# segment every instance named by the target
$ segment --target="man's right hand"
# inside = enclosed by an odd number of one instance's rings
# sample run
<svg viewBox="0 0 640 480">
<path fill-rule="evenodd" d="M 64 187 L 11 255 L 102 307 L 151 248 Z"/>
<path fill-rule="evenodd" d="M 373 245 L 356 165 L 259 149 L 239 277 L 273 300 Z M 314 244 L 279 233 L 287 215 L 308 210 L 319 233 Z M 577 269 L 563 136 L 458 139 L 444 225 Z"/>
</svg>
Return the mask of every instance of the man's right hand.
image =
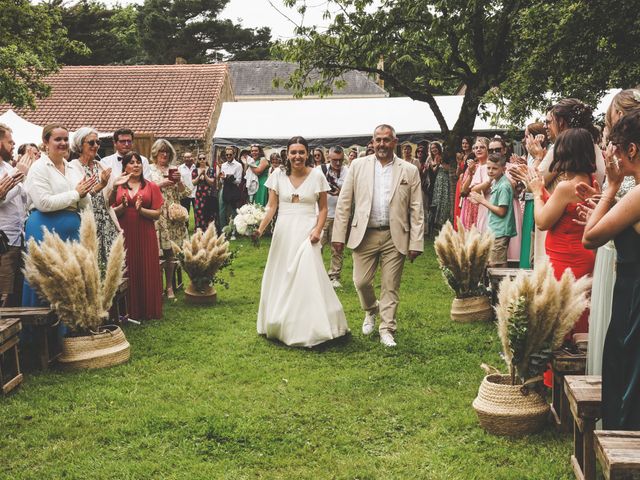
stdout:
<svg viewBox="0 0 640 480">
<path fill-rule="evenodd" d="M 344 243 L 340 242 L 332 242 L 332 247 L 336 252 L 336 253 L 340 254 L 343 252 L 344 248 Z"/>
</svg>

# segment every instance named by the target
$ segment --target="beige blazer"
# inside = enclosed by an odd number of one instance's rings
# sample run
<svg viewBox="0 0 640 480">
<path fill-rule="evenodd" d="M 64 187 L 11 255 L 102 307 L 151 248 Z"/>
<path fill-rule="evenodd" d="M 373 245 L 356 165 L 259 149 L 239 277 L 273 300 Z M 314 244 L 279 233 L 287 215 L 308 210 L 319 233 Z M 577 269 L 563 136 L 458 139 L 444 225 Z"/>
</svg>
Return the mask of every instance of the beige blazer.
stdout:
<svg viewBox="0 0 640 480">
<path fill-rule="evenodd" d="M 392 189 L 389 208 L 390 230 L 393 242 L 398 251 L 405 255 L 411 250 L 423 252 L 424 246 L 424 218 L 420 176 L 417 167 L 395 156 L 392 171 Z M 355 159 L 351 164 L 337 202 L 332 235 L 332 242 L 345 243 L 350 214 L 353 206 L 354 210 L 347 246 L 354 250 L 361 242 L 367 229 L 372 203 L 376 156 L 372 155 Z"/>
</svg>

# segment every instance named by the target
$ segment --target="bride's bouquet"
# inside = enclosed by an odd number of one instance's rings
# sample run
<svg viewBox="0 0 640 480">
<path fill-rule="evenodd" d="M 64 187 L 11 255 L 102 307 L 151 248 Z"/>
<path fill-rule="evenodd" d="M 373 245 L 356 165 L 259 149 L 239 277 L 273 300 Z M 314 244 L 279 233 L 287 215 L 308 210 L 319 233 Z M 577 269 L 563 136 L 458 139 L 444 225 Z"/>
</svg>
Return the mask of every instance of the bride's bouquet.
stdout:
<svg viewBox="0 0 640 480">
<path fill-rule="evenodd" d="M 265 209 L 262 205 L 249 203 L 243 206 L 237 211 L 237 215 L 234 217 L 233 224 L 235 231 L 240 235 L 252 237 L 254 233 L 258 228 L 266 213 Z"/>
</svg>

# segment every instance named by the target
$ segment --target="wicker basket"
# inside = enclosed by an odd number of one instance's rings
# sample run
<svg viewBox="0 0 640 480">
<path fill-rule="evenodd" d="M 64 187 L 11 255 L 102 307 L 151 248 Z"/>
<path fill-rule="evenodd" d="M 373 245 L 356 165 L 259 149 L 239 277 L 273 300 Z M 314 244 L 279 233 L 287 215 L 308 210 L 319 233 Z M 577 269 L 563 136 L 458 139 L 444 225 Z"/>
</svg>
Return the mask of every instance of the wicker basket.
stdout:
<svg viewBox="0 0 640 480">
<path fill-rule="evenodd" d="M 497 435 L 517 436 L 535 433 L 541 430 L 547 422 L 550 409 L 549 405 L 541 395 L 534 391 L 530 390 L 524 395 L 522 385 L 511 385 L 510 375 L 492 374 L 486 376 L 481 383 L 478 394 L 472 405 L 478 416 L 481 425 L 487 432 Z"/>
<path fill-rule="evenodd" d="M 478 297 L 460 298 L 454 298 L 451 308 L 451 320 L 459 322 L 489 321 L 493 319 L 493 309 L 488 296 L 476 296 Z"/>
<path fill-rule="evenodd" d="M 215 289 L 211 287 L 205 292 L 200 292 L 193 288 L 191 283 L 185 290 L 185 302 L 189 304 L 196 305 L 213 305 L 217 303 L 217 293 Z"/>
<path fill-rule="evenodd" d="M 77 370 L 103 368 L 118 365 L 126 362 L 130 357 L 130 346 L 119 326 L 107 325 L 99 328 L 97 333 L 83 336 L 63 338 L 62 353 L 58 360 L 62 368 L 66 370 Z"/>
</svg>

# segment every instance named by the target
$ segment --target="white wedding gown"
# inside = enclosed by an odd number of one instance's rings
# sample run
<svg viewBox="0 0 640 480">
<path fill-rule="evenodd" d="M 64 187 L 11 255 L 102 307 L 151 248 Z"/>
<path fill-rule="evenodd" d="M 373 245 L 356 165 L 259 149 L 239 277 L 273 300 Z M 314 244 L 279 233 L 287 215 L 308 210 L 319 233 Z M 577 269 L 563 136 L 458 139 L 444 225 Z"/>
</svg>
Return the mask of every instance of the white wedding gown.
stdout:
<svg viewBox="0 0 640 480">
<path fill-rule="evenodd" d="M 283 170 L 277 169 L 268 178 L 266 186 L 278 194 L 279 206 L 269 254 L 263 276 L 257 326 L 258 333 L 277 339 L 290 346 L 311 347 L 344 335 L 349 332 L 347 321 L 341 304 L 331 285 L 322 260 L 320 241 L 313 245 L 308 238 L 317 221 L 316 205 L 319 193 L 330 189 L 327 180 L 319 169 L 313 169 L 298 189 L 294 188 Z"/>
</svg>

